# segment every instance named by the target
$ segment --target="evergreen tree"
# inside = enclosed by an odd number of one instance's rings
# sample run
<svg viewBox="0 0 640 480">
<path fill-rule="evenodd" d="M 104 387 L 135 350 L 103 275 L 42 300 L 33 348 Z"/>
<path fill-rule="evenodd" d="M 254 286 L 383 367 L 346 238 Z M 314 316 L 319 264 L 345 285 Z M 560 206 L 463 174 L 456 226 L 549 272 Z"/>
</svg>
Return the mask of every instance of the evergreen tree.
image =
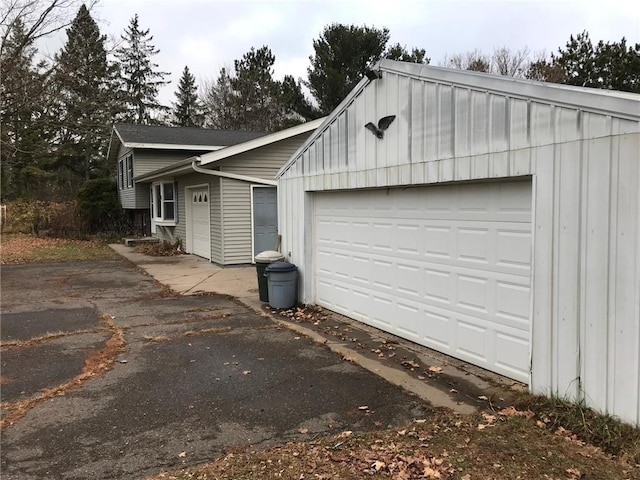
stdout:
<svg viewBox="0 0 640 480">
<path fill-rule="evenodd" d="M 3 47 L 0 56 L 0 114 L 3 126 L 0 130 L 0 148 L 1 190 L 3 199 L 23 199 L 38 198 L 39 194 L 45 194 L 45 187 L 47 173 L 45 167 L 49 152 L 50 139 L 46 116 L 47 84 L 44 64 L 34 65 L 36 50 L 21 20 L 17 19 L 12 24 L 3 41 Z"/>
<path fill-rule="evenodd" d="M 624 36 L 621 41 L 611 43 L 600 40 L 595 46 L 589 37 L 588 32 L 584 31 L 576 36 L 571 35 L 564 49 L 559 48 L 557 54 L 552 54 L 549 59 L 539 58 L 530 64 L 526 75 L 528 79 L 587 87 L 607 89 L 640 93 L 640 43 L 629 47 Z"/>
<path fill-rule="evenodd" d="M 195 78 L 190 72 L 186 65 L 178 85 L 178 89 L 175 93 L 177 100 L 173 105 L 173 124 L 176 126 L 197 127 L 201 127 L 203 123 L 203 118 L 202 107 L 199 100 Z"/>
<path fill-rule="evenodd" d="M 296 82 L 290 75 L 281 82 L 273 79 L 273 66 L 276 58 L 266 45 L 257 50 L 253 48 L 239 60 L 235 60 L 233 73 L 228 72 L 226 68 L 221 69 L 217 81 L 204 89 L 203 101 L 207 110 L 207 125 L 217 128 L 263 131 L 276 131 L 302 122 L 314 116 L 315 112 L 302 93 L 300 82 Z"/>
<path fill-rule="evenodd" d="M 389 32 L 387 28 L 379 29 L 367 27 L 349 26 L 335 23 L 325 27 L 319 38 L 313 41 L 314 55 L 310 56 L 311 66 L 307 69 L 308 77 L 306 84 L 317 101 L 321 112 L 326 115 L 333 110 L 340 103 L 362 78 L 366 70 L 370 68 L 383 57 L 389 37 Z"/>
<path fill-rule="evenodd" d="M 160 52 L 151 43 L 154 37 L 149 35 L 149 29 L 141 30 L 139 25 L 137 13 L 131 20 L 129 26 L 121 37 L 125 44 L 116 50 L 116 56 L 120 63 L 120 74 L 122 81 L 123 99 L 125 103 L 125 111 L 124 120 L 140 124 L 154 123 L 154 114 L 159 111 L 168 111 L 167 107 L 160 104 L 157 99 L 159 88 L 169 83 L 163 78 L 170 73 L 157 70 L 158 65 L 152 62 L 152 57 Z"/>
<path fill-rule="evenodd" d="M 385 56 L 388 59 L 413 63 L 428 64 L 430 63 L 430 58 L 426 56 L 426 49 L 413 48 L 410 53 L 406 47 L 401 45 L 400 43 L 396 43 L 387 49 Z"/>
<path fill-rule="evenodd" d="M 56 157 L 56 169 L 59 174 L 65 171 L 72 178 L 82 181 L 109 175 L 109 168 L 106 164 L 106 147 L 110 133 L 110 123 L 118 108 L 113 95 L 115 84 L 115 66 L 108 61 L 105 46 L 106 36 L 101 35 L 98 26 L 83 4 L 67 32 L 67 41 L 57 57 L 58 68 L 53 80 L 57 90 L 57 117 L 59 121 L 58 139 L 59 147 Z M 76 184 L 69 195 L 74 197 L 77 189 Z"/>
</svg>

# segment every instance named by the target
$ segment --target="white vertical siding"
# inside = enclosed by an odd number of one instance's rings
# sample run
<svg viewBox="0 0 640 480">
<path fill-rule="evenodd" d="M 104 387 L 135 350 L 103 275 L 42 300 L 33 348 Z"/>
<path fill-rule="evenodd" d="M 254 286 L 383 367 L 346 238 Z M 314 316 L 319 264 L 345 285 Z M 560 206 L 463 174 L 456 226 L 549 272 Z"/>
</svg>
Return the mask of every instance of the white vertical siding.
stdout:
<svg viewBox="0 0 640 480">
<path fill-rule="evenodd" d="M 640 423 L 640 133 L 640 122 L 627 112 L 640 104 L 639 97 L 603 96 L 601 101 L 627 110 L 619 116 L 599 111 L 605 107 L 574 107 L 539 97 L 540 85 L 524 83 L 519 94 L 406 76 L 385 70 L 382 77 L 361 90 L 309 147 L 299 153 L 291 167 L 284 171 L 279 181 L 280 232 L 283 238 L 283 252 L 301 269 L 301 300 L 313 303 L 313 257 L 311 241 L 313 191 L 353 188 L 371 188 L 525 176 L 531 176 L 534 190 L 534 220 L 531 390 L 576 399 L 633 423 Z M 376 123 L 384 115 L 397 115 L 382 141 L 363 128 L 368 121 Z M 550 87 L 551 97 L 558 98 L 556 87 Z M 590 94 L 577 90 L 582 99 Z M 514 93 L 519 86 L 504 88 Z"/>
</svg>

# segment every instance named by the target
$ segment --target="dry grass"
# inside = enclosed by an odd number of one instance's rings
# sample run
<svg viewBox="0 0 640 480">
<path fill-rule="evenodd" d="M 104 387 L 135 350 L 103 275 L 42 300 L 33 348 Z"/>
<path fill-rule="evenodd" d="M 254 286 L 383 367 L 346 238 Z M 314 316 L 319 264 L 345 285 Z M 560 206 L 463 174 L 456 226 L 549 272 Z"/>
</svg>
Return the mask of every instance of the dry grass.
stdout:
<svg viewBox="0 0 640 480">
<path fill-rule="evenodd" d="M 169 336 L 164 335 L 154 336 L 145 336 L 144 339 L 149 342 L 158 343 L 163 343 L 165 342 L 183 338 L 190 337 L 212 334 L 225 333 L 230 331 L 233 329 L 230 327 L 218 327 L 216 328 L 211 328 L 196 330 L 191 330 L 177 334 Z"/>
<path fill-rule="evenodd" d="M 328 439 L 287 444 L 259 451 L 235 451 L 222 456 L 209 464 L 154 476 L 152 480 L 223 479 L 231 480 L 273 478 L 293 480 L 332 479 L 350 480 L 370 477 L 384 479 L 439 479 L 476 480 L 553 479 L 574 480 L 581 479 L 616 480 L 640 478 L 638 468 L 608 455 L 597 448 L 578 441 L 562 431 L 555 431 L 545 426 L 539 426 L 528 413 L 510 409 L 500 414 L 487 413 L 466 417 L 456 417 L 444 412 L 435 413 L 432 418 L 428 418 L 399 429 L 389 429 L 357 435 L 346 432 Z"/>
<path fill-rule="evenodd" d="M 17 234 L 15 235 L 1 235 L 0 240 L 0 264 L 14 264 L 94 260 L 107 260 L 120 259 L 119 255 L 104 242 L 95 240 L 74 240 L 58 238 L 38 237 L 33 235 Z"/>
</svg>

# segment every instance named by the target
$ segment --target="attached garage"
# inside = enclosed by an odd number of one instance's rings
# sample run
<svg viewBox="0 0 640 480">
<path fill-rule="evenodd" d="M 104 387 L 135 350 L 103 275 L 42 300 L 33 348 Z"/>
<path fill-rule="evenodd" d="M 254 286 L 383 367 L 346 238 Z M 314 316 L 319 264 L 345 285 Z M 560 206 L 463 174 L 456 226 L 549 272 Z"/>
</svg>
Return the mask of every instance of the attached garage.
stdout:
<svg viewBox="0 0 640 480">
<path fill-rule="evenodd" d="M 547 84 L 384 60 L 376 68 L 376 74 L 362 81 L 278 173 L 279 230 L 284 254 L 300 268 L 300 300 L 314 303 L 451 356 L 528 384 L 532 391 L 581 401 L 632 423 L 640 423 L 640 95 Z"/>
</svg>

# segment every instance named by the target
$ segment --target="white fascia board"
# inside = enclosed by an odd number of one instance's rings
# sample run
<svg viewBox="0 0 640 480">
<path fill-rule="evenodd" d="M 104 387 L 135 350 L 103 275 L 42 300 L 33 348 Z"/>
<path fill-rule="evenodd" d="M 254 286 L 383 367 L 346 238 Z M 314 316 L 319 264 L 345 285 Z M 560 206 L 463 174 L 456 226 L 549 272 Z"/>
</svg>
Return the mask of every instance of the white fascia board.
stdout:
<svg viewBox="0 0 640 480">
<path fill-rule="evenodd" d="M 308 132 L 312 131 L 322 124 L 324 118 L 308 122 L 283 130 L 242 143 L 220 149 L 222 150 L 200 155 L 201 165 L 205 165 L 271 144 Z"/>
<path fill-rule="evenodd" d="M 123 142 L 123 145 L 128 148 L 154 149 L 173 150 L 192 150 L 196 151 L 203 150 L 216 151 L 225 148 L 225 146 L 190 145 L 165 144 L 151 143 L 145 143 Z"/>
</svg>

